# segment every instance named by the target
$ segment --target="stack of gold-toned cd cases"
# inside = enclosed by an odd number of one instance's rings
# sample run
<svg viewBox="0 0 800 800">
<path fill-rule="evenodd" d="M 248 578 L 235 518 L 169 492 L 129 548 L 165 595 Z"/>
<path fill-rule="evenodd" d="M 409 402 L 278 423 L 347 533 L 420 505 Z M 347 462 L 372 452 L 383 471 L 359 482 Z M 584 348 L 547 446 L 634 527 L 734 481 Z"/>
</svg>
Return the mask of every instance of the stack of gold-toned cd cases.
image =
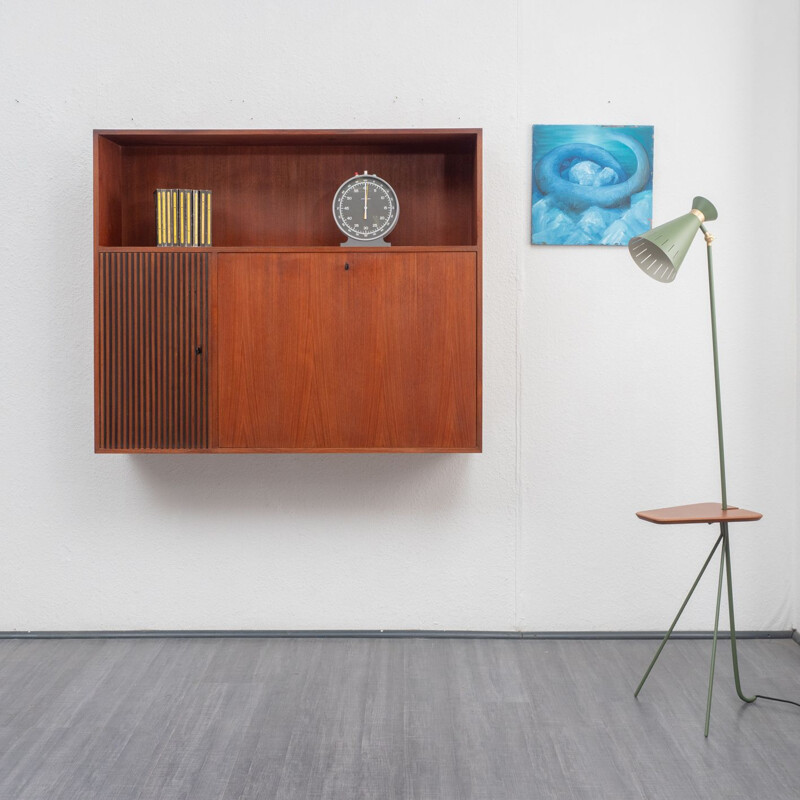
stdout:
<svg viewBox="0 0 800 800">
<path fill-rule="evenodd" d="M 154 194 L 155 200 L 157 245 L 167 247 L 197 247 L 212 246 L 211 222 L 211 190 L 181 189 L 155 189 Z"/>
</svg>

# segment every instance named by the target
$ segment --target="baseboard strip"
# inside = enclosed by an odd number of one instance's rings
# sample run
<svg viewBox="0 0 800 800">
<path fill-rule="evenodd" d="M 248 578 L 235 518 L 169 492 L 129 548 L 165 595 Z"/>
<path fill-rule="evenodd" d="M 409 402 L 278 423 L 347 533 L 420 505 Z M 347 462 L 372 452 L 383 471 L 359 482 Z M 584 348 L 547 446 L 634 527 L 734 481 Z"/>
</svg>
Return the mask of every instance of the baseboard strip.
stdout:
<svg viewBox="0 0 800 800">
<path fill-rule="evenodd" d="M 555 640 L 655 640 L 663 638 L 665 632 L 653 631 L 540 631 L 449 631 L 427 630 L 140 630 L 136 631 L 0 631 L 0 639 L 141 639 L 164 638 L 400 638 L 457 639 L 532 639 Z M 800 634 L 796 631 L 737 631 L 736 639 L 793 639 L 800 645 Z M 710 631 L 681 631 L 672 633 L 672 639 L 711 639 L 714 633 Z M 721 639 L 731 638 L 729 632 L 720 631 L 718 635 Z"/>
</svg>

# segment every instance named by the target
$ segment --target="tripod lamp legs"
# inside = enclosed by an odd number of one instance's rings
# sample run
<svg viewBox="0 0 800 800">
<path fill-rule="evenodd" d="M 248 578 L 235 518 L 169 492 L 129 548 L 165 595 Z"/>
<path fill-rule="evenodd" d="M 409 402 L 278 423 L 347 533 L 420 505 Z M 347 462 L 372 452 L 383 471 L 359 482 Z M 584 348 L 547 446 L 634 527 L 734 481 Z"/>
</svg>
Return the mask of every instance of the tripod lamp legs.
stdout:
<svg viewBox="0 0 800 800">
<path fill-rule="evenodd" d="M 637 697 L 680 618 L 718 547 L 722 542 L 718 583 L 714 630 L 711 659 L 704 735 L 708 737 L 718 634 L 723 576 L 727 579 L 727 595 L 729 612 L 732 658 L 735 684 L 737 693 L 741 700 L 747 703 L 753 702 L 756 697 L 747 697 L 742 692 L 739 672 L 734 614 L 730 558 L 730 547 L 727 522 L 720 522 L 720 534 L 670 627 L 657 650 L 634 694 Z"/>
</svg>

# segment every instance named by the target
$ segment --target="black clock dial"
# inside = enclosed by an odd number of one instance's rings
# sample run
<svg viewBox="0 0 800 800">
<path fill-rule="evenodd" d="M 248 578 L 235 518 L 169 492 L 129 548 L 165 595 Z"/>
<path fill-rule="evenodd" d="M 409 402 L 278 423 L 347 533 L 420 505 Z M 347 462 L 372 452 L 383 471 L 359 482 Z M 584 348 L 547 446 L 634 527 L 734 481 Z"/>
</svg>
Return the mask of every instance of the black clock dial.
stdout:
<svg viewBox="0 0 800 800">
<path fill-rule="evenodd" d="M 366 241 L 380 239 L 389 234 L 396 224 L 399 216 L 399 206 L 396 194 L 388 183 L 375 175 L 365 173 L 346 180 L 338 189 L 333 199 L 333 215 L 339 229 L 352 239 Z"/>
</svg>

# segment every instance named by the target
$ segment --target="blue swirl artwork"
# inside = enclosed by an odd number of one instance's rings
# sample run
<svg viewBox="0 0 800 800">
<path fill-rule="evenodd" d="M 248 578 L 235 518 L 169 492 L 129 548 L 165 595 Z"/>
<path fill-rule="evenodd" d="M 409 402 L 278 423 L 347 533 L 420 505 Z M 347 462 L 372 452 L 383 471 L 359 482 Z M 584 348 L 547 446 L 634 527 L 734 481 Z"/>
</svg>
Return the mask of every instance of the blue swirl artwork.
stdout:
<svg viewBox="0 0 800 800">
<path fill-rule="evenodd" d="M 631 238 L 649 230 L 652 225 L 653 126 L 537 125 L 533 125 L 532 244 L 563 245 L 626 245 Z"/>
</svg>

